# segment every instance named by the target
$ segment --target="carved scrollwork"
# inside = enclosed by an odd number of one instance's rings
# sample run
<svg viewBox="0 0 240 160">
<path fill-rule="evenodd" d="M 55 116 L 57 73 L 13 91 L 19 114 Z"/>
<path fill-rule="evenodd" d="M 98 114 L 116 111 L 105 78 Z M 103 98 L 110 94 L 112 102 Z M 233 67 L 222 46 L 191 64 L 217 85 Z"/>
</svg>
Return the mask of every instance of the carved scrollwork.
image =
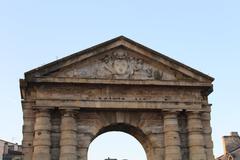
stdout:
<svg viewBox="0 0 240 160">
<path fill-rule="evenodd" d="M 113 77 L 111 78 L 122 79 L 142 79 L 140 78 L 149 79 L 153 79 L 154 74 L 153 70 L 154 69 L 149 66 L 145 64 L 143 59 L 130 56 L 129 56 L 127 52 L 122 50 L 117 50 L 112 53 L 113 54 L 107 55 L 100 59 L 104 64 L 102 70 L 103 68 L 104 72 L 109 72 L 109 74 Z M 100 68 L 99 72 L 101 70 Z"/>
<path fill-rule="evenodd" d="M 65 75 L 80 78 L 89 78 L 110 79 L 147 79 L 152 80 L 150 79 L 162 80 L 163 78 L 163 73 L 149 64 L 145 63 L 144 59 L 137 57 L 133 56 L 123 49 L 118 49 L 104 55 L 98 59 L 94 59 L 93 63 L 88 64 L 83 66 L 74 68 L 73 70 L 66 73 Z"/>
</svg>

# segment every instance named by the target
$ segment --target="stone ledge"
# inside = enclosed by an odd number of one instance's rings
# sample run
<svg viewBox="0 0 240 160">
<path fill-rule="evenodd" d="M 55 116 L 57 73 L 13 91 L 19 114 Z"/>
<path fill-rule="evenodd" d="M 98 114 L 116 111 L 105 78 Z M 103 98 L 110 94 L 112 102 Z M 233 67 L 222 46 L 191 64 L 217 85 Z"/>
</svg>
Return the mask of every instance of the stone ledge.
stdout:
<svg viewBox="0 0 240 160">
<path fill-rule="evenodd" d="M 87 84 L 85 83 L 92 84 L 110 84 L 129 85 L 150 85 L 169 86 L 177 86 L 196 87 L 205 87 L 209 88 L 213 87 L 211 83 L 201 82 L 175 81 L 168 81 L 150 80 L 124 80 L 118 79 L 120 80 L 99 79 L 88 79 L 74 78 L 56 77 L 38 77 L 36 78 L 32 78 L 28 80 L 28 82 L 41 83 L 72 83 Z"/>
</svg>

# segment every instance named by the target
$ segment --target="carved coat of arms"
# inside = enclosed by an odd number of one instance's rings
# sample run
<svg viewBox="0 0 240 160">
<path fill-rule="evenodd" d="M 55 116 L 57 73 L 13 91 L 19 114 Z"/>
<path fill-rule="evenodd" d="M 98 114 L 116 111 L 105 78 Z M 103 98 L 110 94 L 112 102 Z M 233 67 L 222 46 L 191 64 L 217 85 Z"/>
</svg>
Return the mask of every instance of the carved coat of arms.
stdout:
<svg viewBox="0 0 240 160">
<path fill-rule="evenodd" d="M 142 77 L 146 77 L 150 79 L 152 78 L 153 74 L 152 68 L 145 66 L 144 65 L 143 60 L 141 59 L 129 56 L 126 51 L 122 50 L 115 50 L 112 55 L 107 55 L 101 59 L 104 63 L 103 68 L 103 72 L 109 76 L 110 76 L 115 79 L 132 79 Z"/>
<path fill-rule="evenodd" d="M 72 73 L 74 77 L 89 78 L 111 79 L 156 79 L 161 80 L 163 76 L 163 75 L 162 71 L 160 74 L 159 70 L 146 63 L 145 63 L 144 59 L 138 57 L 132 56 L 125 50 L 123 49 L 117 49 L 105 55 L 98 59 L 95 59 L 94 63 L 90 65 L 92 66 L 87 65 L 81 68 L 74 69 L 73 73 Z"/>
</svg>

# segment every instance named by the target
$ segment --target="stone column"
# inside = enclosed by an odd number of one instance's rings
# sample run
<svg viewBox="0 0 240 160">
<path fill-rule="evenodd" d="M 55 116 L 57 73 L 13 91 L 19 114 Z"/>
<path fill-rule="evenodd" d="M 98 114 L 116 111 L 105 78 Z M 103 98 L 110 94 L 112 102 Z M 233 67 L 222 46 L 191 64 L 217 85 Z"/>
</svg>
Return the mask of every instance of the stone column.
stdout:
<svg viewBox="0 0 240 160">
<path fill-rule="evenodd" d="M 35 119 L 34 138 L 33 146 L 34 146 L 33 156 L 33 160 L 49 160 L 51 159 L 50 152 L 50 147 L 51 143 L 50 132 L 51 128 L 50 115 L 49 110 L 45 109 L 41 109 L 37 111 L 36 112 Z"/>
<path fill-rule="evenodd" d="M 207 160 L 206 157 L 206 155 L 204 145 L 203 128 L 201 118 L 199 113 L 197 112 L 188 112 L 188 137 L 189 155 L 189 159 L 192 160 Z"/>
<path fill-rule="evenodd" d="M 212 135 L 212 129 L 210 123 L 211 116 L 210 115 L 210 111 L 208 112 L 204 112 L 201 114 L 203 127 L 204 139 L 205 140 L 206 152 L 207 160 L 213 160 L 215 159 L 213 153 L 213 143 L 211 133 Z"/>
<path fill-rule="evenodd" d="M 60 148 L 60 160 L 77 160 L 77 129 L 76 120 L 74 116 L 74 111 L 72 110 L 64 110 L 62 114 L 61 123 L 61 129 Z"/>
<path fill-rule="evenodd" d="M 23 149 L 23 159 L 26 160 L 32 160 L 33 146 L 33 141 L 34 123 L 34 114 L 32 108 L 33 102 L 26 101 L 22 101 L 23 119 L 23 129 L 22 127 L 23 137 L 22 143 Z"/>
<path fill-rule="evenodd" d="M 182 158 L 181 154 L 180 141 L 179 131 L 178 120 L 177 112 L 165 112 L 163 116 L 164 118 L 164 134 L 165 152 L 165 160 L 181 160 Z"/>
</svg>

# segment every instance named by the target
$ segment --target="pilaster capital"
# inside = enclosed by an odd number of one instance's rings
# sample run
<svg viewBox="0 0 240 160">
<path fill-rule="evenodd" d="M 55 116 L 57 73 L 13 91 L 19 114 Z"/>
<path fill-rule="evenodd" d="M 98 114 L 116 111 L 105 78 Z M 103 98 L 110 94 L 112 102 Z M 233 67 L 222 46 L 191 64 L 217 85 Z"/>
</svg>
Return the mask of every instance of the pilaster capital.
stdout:
<svg viewBox="0 0 240 160">
<path fill-rule="evenodd" d="M 31 100 L 22 100 L 21 102 L 23 111 L 25 109 L 32 109 L 32 107 L 35 103 L 35 101 Z"/>
<path fill-rule="evenodd" d="M 78 112 L 76 111 L 78 110 L 72 109 L 61 109 L 60 112 L 63 118 L 64 117 L 76 117 Z"/>
<path fill-rule="evenodd" d="M 173 111 L 169 110 L 163 110 L 163 118 L 166 119 L 176 119 L 179 114 L 180 114 L 180 111 L 178 110 L 171 110 Z"/>
<path fill-rule="evenodd" d="M 211 116 L 210 113 L 202 113 L 201 116 L 202 120 L 206 121 L 210 121 L 211 120 Z"/>
<path fill-rule="evenodd" d="M 186 112 L 187 114 L 188 119 L 200 119 L 200 112 L 198 111 L 188 111 Z"/>
<path fill-rule="evenodd" d="M 33 113 L 34 112 L 36 116 L 37 117 L 50 117 L 50 109 L 40 108 L 38 109 L 34 109 Z"/>
</svg>

